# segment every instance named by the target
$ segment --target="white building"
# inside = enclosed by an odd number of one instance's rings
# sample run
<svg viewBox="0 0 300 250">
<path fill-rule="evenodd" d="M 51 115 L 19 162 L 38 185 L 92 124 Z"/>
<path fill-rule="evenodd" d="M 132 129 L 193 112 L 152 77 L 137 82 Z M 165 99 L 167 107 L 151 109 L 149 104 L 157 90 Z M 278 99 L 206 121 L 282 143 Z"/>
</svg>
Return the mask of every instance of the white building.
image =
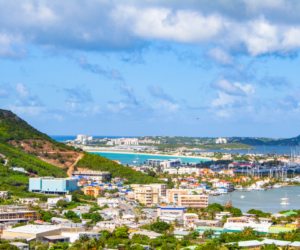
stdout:
<svg viewBox="0 0 300 250">
<path fill-rule="evenodd" d="M 37 198 L 29 197 L 31 198 L 19 198 L 19 202 L 23 204 L 32 204 L 39 201 L 41 199 Z"/>
<path fill-rule="evenodd" d="M 64 197 L 48 198 L 47 201 L 47 205 L 50 206 L 56 206 L 56 205 L 59 200 L 63 200 L 67 202 L 71 202 L 72 200 L 72 195 L 67 195 Z"/>
<path fill-rule="evenodd" d="M 112 199 L 102 198 L 98 198 L 97 201 L 98 206 L 103 207 L 101 206 L 107 205 L 109 207 L 114 208 L 119 207 L 119 200 L 117 199 Z"/>
<path fill-rule="evenodd" d="M 215 143 L 216 141 L 216 144 L 226 144 L 227 143 L 227 139 L 223 138 L 220 138 L 216 139 Z"/>
<path fill-rule="evenodd" d="M 147 186 L 150 186 L 154 188 L 157 188 L 159 192 L 159 196 L 161 197 L 163 197 L 161 196 L 166 197 L 167 189 L 167 184 L 162 184 L 158 183 L 156 184 L 147 184 Z"/>
<path fill-rule="evenodd" d="M 213 187 L 216 188 L 224 187 L 228 189 L 230 191 L 234 189 L 234 187 L 232 183 L 228 181 L 222 180 L 223 181 L 215 182 L 213 183 Z"/>
<path fill-rule="evenodd" d="M 198 174 L 202 171 L 201 170 L 200 168 L 191 168 L 181 167 L 177 170 L 176 168 L 168 168 L 164 169 L 164 172 L 168 172 L 170 174 L 176 174 L 178 173 L 179 175 L 184 174 L 190 174 L 194 173 Z"/>
<path fill-rule="evenodd" d="M 172 159 L 160 162 L 160 166 L 165 169 L 168 168 L 174 168 L 182 165 L 182 161 L 179 157 L 178 159 Z"/>
<path fill-rule="evenodd" d="M 224 228 L 228 230 L 233 230 L 242 231 L 245 229 L 243 228 L 249 227 L 253 228 L 253 230 L 260 232 L 264 232 L 264 233 L 268 232 L 272 224 L 271 221 L 273 220 L 265 218 L 264 219 L 259 221 L 259 222 L 254 221 L 255 219 L 256 218 L 239 217 L 235 217 L 233 218 L 228 218 L 226 224 L 225 222 Z"/>
</svg>

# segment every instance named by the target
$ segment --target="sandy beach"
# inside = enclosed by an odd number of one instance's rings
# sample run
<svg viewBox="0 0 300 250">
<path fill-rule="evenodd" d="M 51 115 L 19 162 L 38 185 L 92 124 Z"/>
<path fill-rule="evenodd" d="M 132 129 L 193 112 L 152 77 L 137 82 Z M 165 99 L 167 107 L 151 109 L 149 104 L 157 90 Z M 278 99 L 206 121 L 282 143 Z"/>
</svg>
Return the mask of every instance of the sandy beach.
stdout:
<svg viewBox="0 0 300 250">
<path fill-rule="evenodd" d="M 152 154 L 142 153 L 130 151 L 126 151 L 122 150 L 118 151 L 116 150 L 112 151 L 100 149 L 99 148 L 95 149 L 91 148 L 83 148 L 84 151 L 89 152 L 103 152 L 108 153 L 125 154 L 133 154 L 133 155 L 137 154 L 141 155 L 158 156 L 167 156 L 174 157 L 187 158 L 204 159 L 208 160 L 212 160 L 212 159 L 208 157 L 194 156 L 181 156 L 166 154 Z"/>
</svg>

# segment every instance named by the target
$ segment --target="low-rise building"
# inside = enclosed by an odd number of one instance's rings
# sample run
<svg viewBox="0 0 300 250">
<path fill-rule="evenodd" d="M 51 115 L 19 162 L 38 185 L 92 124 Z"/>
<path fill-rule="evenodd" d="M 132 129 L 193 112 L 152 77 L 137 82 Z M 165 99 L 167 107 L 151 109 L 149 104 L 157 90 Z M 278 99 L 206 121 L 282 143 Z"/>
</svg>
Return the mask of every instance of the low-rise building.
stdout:
<svg viewBox="0 0 300 250">
<path fill-rule="evenodd" d="M 14 224 L 31 220 L 36 220 L 37 218 L 37 211 L 30 211 L 27 209 L 28 210 L 17 211 L 19 210 L 12 211 L 0 212 L 0 223 L 7 222 Z"/>
<path fill-rule="evenodd" d="M 29 178 L 29 192 L 37 192 L 52 193 L 65 194 L 73 191 L 78 190 L 78 188 L 77 184 L 78 180 L 77 179 L 69 178 L 64 178 L 44 177 L 38 177 L 36 178 Z"/>
<path fill-rule="evenodd" d="M 62 230 L 60 226 L 50 225 L 25 225 L 27 226 L 23 226 L 10 229 L 6 230 L 3 231 L 3 235 L 2 238 L 5 239 L 11 240 L 16 238 L 21 239 L 27 239 L 44 240 L 44 237 L 47 236 L 61 235 Z"/>
<path fill-rule="evenodd" d="M 40 199 L 38 198 L 31 197 L 27 198 L 19 198 L 19 202 L 22 204 L 33 204 L 39 201 Z"/>
<path fill-rule="evenodd" d="M 67 195 L 63 197 L 48 198 L 47 201 L 47 205 L 50 206 L 56 206 L 57 202 L 61 200 L 65 201 L 66 202 L 71 202 L 72 200 L 72 195 Z"/>
<path fill-rule="evenodd" d="M 7 192 L 9 191 L 0 191 L 0 198 L 5 199 L 7 198 L 9 193 Z"/>
<path fill-rule="evenodd" d="M 181 206 L 191 207 L 198 208 L 206 208 L 208 205 L 209 200 L 209 196 L 207 195 L 179 195 L 178 198 L 178 205 Z"/>
<path fill-rule="evenodd" d="M 102 194 L 102 188 L 98 187 L 93 187 L 87 186 L 89 187 L 86 187 L 82 189 L 81 189 L 84 193 L 85 195 L 89 195 L 94 197 L 96 198 Z"/>
<path fill-rule="evenodd" d="M 158 207 L 157 208 L 157 216 L 160 216 L 166 214 L 171 214 L 180 215 L 182 216 L 186 211 L 186 207 L 184 206 L 160 206 Z"/>
<path fill-rule="evenodd" d="M 213 187 L 216 188 L 224 187 L 228 189 L 228 191 L 233 191 L 234 187 L 232 183 L 232 182 L 227 181 L 223 180 L 218 182 L 213 183 Z"/>
<path fill-rule="evenodd" d="M 97 171 L 73 171 L 72 174 L 72 176 L 88 177 L 89 178 L 94 182 L 100 182 L 104 179 L 106 180 L 111 178 L 111 174 L 109 172 Z"/>
<path fill-rule="evenodd" d="M 117 199 L 112 199 L 102 198 L 98 198 L 97 201 L 98 206 L 101 206 L 99 207 L 106 205 L 109 207 L 114 208 L 119 207 L 119 200 Z"/>
<path fill-rule="evenodd" d="M 263 220 L 259 222 L 256 222 L 254 218 L 242 217 L 236 217 L 232 218 L 228 218 L 227 221 L 224 226 L 229 232 L 242 231 L 245 229 L 243 228 L 249 227 L 253 228 L 254 231 L 260 232 L 267 233 L 272 224 L 269 220 Z"/>
</svg>

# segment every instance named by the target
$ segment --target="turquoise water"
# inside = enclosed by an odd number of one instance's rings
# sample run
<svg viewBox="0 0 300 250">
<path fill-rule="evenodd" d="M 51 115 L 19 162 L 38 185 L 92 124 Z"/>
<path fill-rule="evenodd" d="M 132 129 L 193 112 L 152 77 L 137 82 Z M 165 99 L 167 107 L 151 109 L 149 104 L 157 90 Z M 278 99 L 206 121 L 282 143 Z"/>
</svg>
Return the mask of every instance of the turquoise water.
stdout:
<svg viewBox="0 0 300 250">
<path fill-rule="evenodd" d="M 239 208 L 244 212 L 248 212 L 251 208 L 261 210 L 265 212 L 275 213 L 280 211 L 287 210 L 300 209 L 300 187 L 295 186 L 293 187 L 288 187 L 274 188 L 270 190 L 264 191 L 256 191 L 242 192 L 236 191 L 226 195 L 218 196 L 209 196 L 209 203 L 218 203 L 222 205 L 228 200 L 231 194 L 232 206 Z M 289 205 L 285 206 L 281 205 L 281 198 L 285 198 L 287 196 L 289 199 Z M 242 194 L 246 198 L 240 198 Z"/>
<path fill-rule="evenodd" d="M 143 164 L 149 159 L 160 159 L 164 160 L 171 159 L 176 159 L 180 158 L 181 159 L 183 163 L 201 163 L 199 162 L 211 161 L 206 159 L 201 159 L 184 157 L 164 156 L 156 155 L 136 154 L 128 154 L 100 152 L 89 152 L 92 153 L 98 154 L 112 160 L 118 160 L 124 165 L 138 165 Z M 138 161 L 137 163 L 133 163 L 133 161 Z M 139 157 L 138 158 L 138 159 L 135 158 Z"/>
</svg>

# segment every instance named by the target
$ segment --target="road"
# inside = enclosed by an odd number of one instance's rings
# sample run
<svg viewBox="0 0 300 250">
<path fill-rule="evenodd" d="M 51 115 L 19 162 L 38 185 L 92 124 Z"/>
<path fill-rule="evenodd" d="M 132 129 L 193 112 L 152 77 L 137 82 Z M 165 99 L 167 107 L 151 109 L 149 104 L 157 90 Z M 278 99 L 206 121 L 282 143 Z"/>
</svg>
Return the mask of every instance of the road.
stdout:
<svg viewBox="0 0 300 250">
<path fill-rule="evenodd" d="M 121 208 L 125 209 L 125 212 L 128 214 L 132 214 L 138 217 L 139 217 L 137 213 L 135 212 L 134 207 L 124 201 L 120 199 L 119 198 L 119 203 Z"/>
</svg>

